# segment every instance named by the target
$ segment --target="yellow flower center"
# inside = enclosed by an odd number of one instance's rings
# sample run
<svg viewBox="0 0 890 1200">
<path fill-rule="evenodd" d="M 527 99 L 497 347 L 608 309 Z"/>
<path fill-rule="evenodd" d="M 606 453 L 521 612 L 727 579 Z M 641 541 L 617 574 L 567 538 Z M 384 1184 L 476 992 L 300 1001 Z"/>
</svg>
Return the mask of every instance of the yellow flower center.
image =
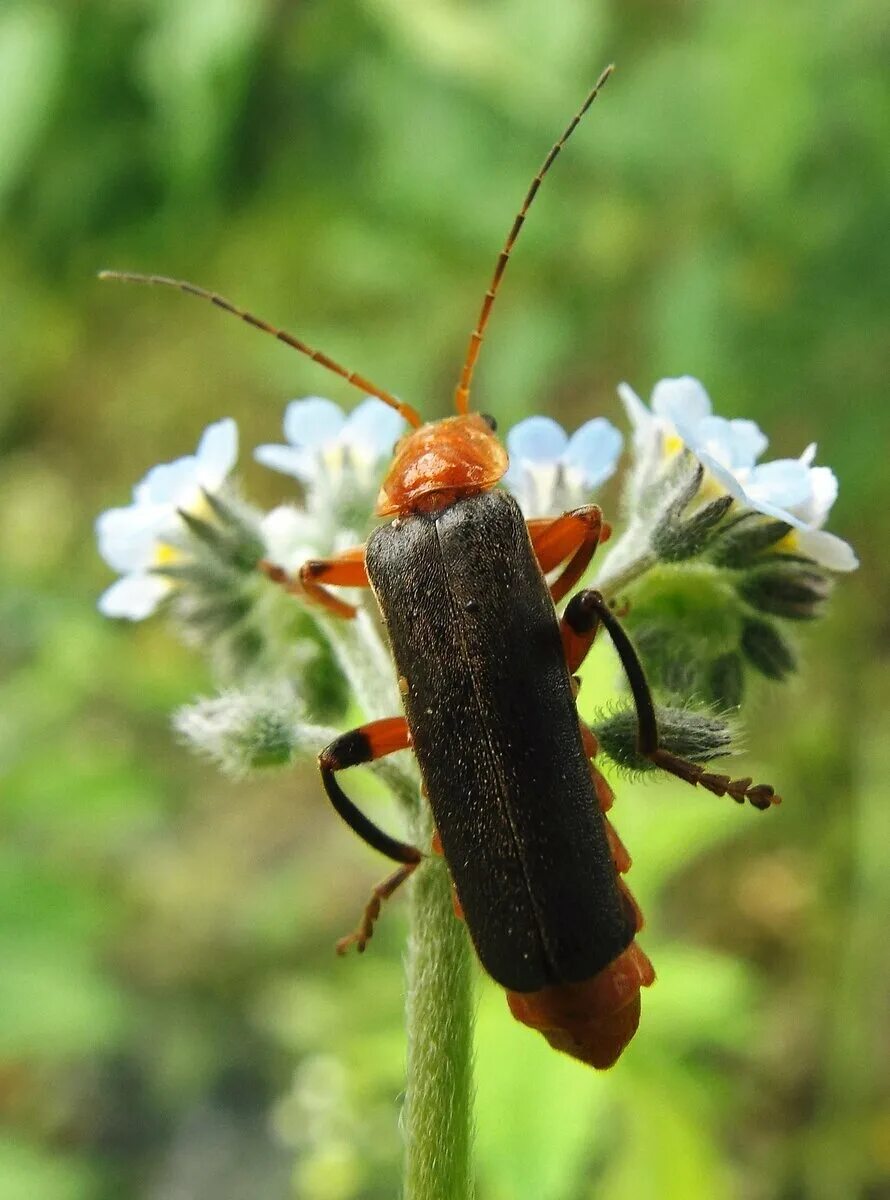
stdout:
<svg viewBox="0 0 890 1200">
<path fill-rule="evenodd" d="M 796 529 L 792 529 L 774 545 L 774 550 L 781 553 L 797 553 L 799 547 L 798 532 Z"/>
<path fill-rule="evenodd" d="M 156 543 L 153 561 L 154 567 L 163 567 L 171 565 L 182 560 L 185 556 L 182 550 L 163 542 Z"/>
</svg>

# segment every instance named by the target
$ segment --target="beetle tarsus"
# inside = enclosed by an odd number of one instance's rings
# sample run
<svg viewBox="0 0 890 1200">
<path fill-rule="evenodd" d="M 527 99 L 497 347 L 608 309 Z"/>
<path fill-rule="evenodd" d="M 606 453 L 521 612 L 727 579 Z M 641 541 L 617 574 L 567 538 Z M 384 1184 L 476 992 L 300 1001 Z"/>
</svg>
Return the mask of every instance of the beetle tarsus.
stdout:
<svg viewBox="0 0 890 1200">
<path fill-rule="evenodd" d="M 419 860 L 404 865 L 374 887 L 359 924 L 354 932 L 338 940 L 335 947 L 337 955 L 344 956 L 353 945 L 359 953 L 363 953 L 372 937 L 375 925 L 380 915 L 383 902 L 391 897 L 396 890 L 408 879 L 418 865 Z"/>
<path fill-rule="evenodd" d="M 762 811 L 781 803 L 781 799 L 769 784 L 752 785 L 752 777 L 747 777 L 734 780 L 727 775 L 710 772 L 700 765 L 690 762 L 660 747 L 646 755 L 654 764 L 694 786 L 698 785 L 718 796 L 728 795 L 739 804 L 744 804 L 746 800 L 754 807 Z"/>
</svg>

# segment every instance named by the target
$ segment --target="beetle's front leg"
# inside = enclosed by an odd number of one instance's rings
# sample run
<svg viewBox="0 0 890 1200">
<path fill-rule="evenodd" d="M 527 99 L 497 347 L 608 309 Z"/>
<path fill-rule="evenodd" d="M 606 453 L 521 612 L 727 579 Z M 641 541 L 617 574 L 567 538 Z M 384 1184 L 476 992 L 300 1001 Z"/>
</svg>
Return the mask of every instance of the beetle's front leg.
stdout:
<svg viewBox="0 0 890 1200">
<path fill-rule="evenodd" d="M 344 793 L 335 777 L 336 773 L 348 767 L 369 763 L 408 747 L 411 739 L 404 716 L 374 721 L 339 736 L 319 755 L 319 764 L 324 788 L 336 811 L 357 834 L 372 847 L 403 866 L 374 888 L 356 931 L 337 942 L 337 952 L 342 955 L 353 943 L 361 953 L 370 939 L 382 905 L 413 872 L 424 857 L 418 848 L 388 835 L 366 817 Z"/>
<path fill-rule="evenodd" d="M 589 620 L 603 625 L 609 633 L 625 671 L 634 701 L 637 715 L 639 751 L 655 765 L 693 785 L 699 785 L 719 796 L 730 795 L 738 804 L 748 800 L 754 807 L 764 810 L 781 801 L 771 786 L 766 784 L 752 785 L 752 778 L 733 780 L 728 776 L 707 771 L 703 766 L 684 759 L 660 746 L 654 703 L 642 666 L 631 641 L 601 594 L 593 589 L 586 589 L 571 600 L 570 608 L 575 607 L 576 614 L 589 613 Z"/>
<path fill-rule="evenodd" d="M 266 560 L 260 560 L 259 568 L 269 579 L 282 586 L 290 593 L 301 595 L 307 599 L 321 605 L 334 614 L 347 619 L 355 618 L 357 607 L 337 598 L 325 585 L 349 587 L 369 587 L 369 582 L 364 561 L 364 546 L 357 546 L 346 550 L 328 559 L 311 559 L 301 565 L 296 576 L 290 575 L 282 568 Z"/>
<path fill-rule="evenodd" d="M 571 511 L 556 518 L 534 519 L 527 522 L 533 548 L 543 572 L 547 574 L 569 558 L 566 566 L 550 588 L 553 601 L 557 604 L 583 576 L 599 544 L 607 540 L 611 533 L 611 527 L 603 521 L 602 512 L 597 505 L 589 505 Z"/>
</svg>

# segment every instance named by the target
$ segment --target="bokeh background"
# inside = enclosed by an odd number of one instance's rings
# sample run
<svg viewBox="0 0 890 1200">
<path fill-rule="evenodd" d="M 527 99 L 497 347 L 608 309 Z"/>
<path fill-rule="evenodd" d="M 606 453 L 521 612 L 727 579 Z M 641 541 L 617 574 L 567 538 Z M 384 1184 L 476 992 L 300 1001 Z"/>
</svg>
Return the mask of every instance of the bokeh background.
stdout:
<svg viewBox="0 0 890 1200">
<path fill-rule="evenodd" d="M 622 423 L 614 385 L 625 378 L 643 394 L 664 374 L 697 374 L 724 415 L 756 418 L 772 436 L 772 455 L 795 455 L 812 439 L 842 480 L 832 527 L 855 544 L 864 566 L 839 588 L 829 620 L 805 634 L 805 670 L 791 685 L 763 690 L 749 707 L 746 769 L 781 789 L 786 804 L 765 816 L 671 784 L 622 784 L 615 820 L 636 859 L 631 882 L 650 919 L 644 942 L 659 971 L 637 1040 L 610 1075 L 591 1074 L 511 1022 L 499 990 L 479 978 L 477 1125 L 479 1200 L 878 1198 L 890 1167 L 886 932 L 890 851 L 888 700 L 888 323 L 890 144 L 890 15 L 882 0 L 477 0 L 201 0 L 7 1 L 0 10 L 0 788 L 0 1197 L 4 1200 L 388 1199 L 398 1194 L 404 903 L 394 903 L 363 960 L 336 961 L 330 946 L 350 926 L 381 864 L 331 816 L 311 767 L 255 783 L 230 784 L 175 744 L 168 714 L 213 684 L 204 666 L 154 621 L 134 628 L 99 619 L 94 599 L 112 578 L 95 553 L 91 522 L 154 463 L 188 453 L 210 419 L 236 416 L 245 446 L 277 440 L 285 400 L 317 392 L 350 405 L 359 397 L 306 361 L 187 297 L 96 283 L 101 266 L 154 270 L 196 279 L 290 327 L 434 416 L 446 413 L 468 333 L 504 234 L 534 169 L 603 64 L 620 68 L 541 194 L 508 274 L 477 375 L 476 401 L 503 423 L 544 411 L 572 426 L 600 412 Z M 244 459 L 245 488 L 266 505 L 289 497 L 288 485 Z M 615 675 L 608 656 L 593 661 L 585 693 L 608 697 Z"/>
</svg>

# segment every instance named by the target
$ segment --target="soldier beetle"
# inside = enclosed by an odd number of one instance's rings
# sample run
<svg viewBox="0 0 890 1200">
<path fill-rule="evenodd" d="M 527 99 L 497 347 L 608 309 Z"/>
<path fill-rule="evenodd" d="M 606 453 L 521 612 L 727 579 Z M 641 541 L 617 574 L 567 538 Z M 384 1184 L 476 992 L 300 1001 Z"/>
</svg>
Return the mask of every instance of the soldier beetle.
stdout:
<svg viewBox="0 0 890 1200">
<path fill-rule="evenodd" d="M 387 519 L 363 545 L 323 560 L 306 561 L 294 577 L 272 562 L 259 564 L 270 578 L 346 620 L 357 610 L 329 590 L 331 586 L 372 589 L 387 631 L 404 702 L 404 715 L 373 721 L 336 738 L 318 757 L 323 785 L 336 811 L 367 844 L 400 865 L 374 890 L 357 930 L 338 944 L 338 950 L 366 947 L 381 907 L 425 858 L 421 849 L 384 833 L 360 811 L 339 786 L 338 772 L 410 748 L 416 756 L 437 829 L 432 849 L 444 855 L 453 882 L 456 914 L 464 919 L 483 967 L 504 989 L 514 1018 L 543 1033 L 551 1045 L 596 1068 L 611 1067 L 637 1030 L 641 990 L 654 982 L 653 966 L 635 941 L 643 917 L 624 880 L 631 860 L 607 816 L 614 793 L 595 765 L 596 739 L 576 713 L 576 674 L 601 627 L 609 634 L 620 657 L 637 710 L 639 751 L 655 765 L 693 784 L 763 809 L 778 801 L 771 787 L 712 773 L 661 748 L 652 698 L 637 654 L 612 609 L 595 589 L 583 589 L 558 617 L 556 607 L 580 580 L 609 528 L 594 504 L 551 518 L 526 521 L 510 494 L 496 488 L 509 463 L 491 418 L 469 411 L 472 377 L 496 295 L 526 215 L 547 172 L 612 72 L 603 73 L 533 179 L 499 257 L 463 362 L 453 416 L 424 424 L 416 410 L 323 353 L 203 288 L 165 277 L 103 272 L 103 277 L 167 285 L 200 296 L 280 340 L 398 411 L 412 429 L 398 444 L 378 497 L 376 516 Z"/>
</svg>

